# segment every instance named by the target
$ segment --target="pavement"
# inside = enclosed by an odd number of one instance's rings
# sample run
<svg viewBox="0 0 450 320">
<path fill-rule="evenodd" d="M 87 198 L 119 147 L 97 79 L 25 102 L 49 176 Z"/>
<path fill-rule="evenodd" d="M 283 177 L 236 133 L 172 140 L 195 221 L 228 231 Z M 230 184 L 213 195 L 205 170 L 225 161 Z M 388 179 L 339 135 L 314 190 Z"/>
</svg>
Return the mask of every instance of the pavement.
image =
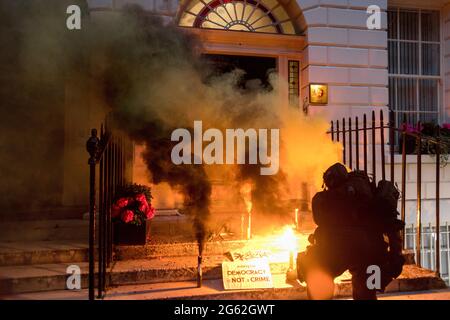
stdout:
<svg viewBox="0 0 450 320">
<path fill-rule="evenodd" d="M 214 280 L 204 280 L 202 288 L 197 288 L 195 281 L 186 281 L 146 284 L 125 285 L 109 288 L 104 300 L 151 300 L 174 299 L 199 300 L 307 300 L 305 287 L 301 284 L 297 282 L 291 283 L 286 283 L 284 275 L 274 275 L 274 289 L 234 290 L 223 290 L 222 280 L 218 279 Z M 84 289 L 71 291 L 67 290 L 63 290 L 29 293 L 22 293 L 5 296 L 1 297 L 6 300 L 86 300 L 88 295 L 88 290 Z M 416 291 L 402 292 L 395 292 L 379 295 L 379 300 L 450 300 L 450 288 L 439 290 Z M 348 274 L 344 274 L 341 278 L 336 279 L 335 292 L 335 298 L 340 299 L 349 300 L 349 287 L 351 287 L 349 281 Z"/>
</svg>

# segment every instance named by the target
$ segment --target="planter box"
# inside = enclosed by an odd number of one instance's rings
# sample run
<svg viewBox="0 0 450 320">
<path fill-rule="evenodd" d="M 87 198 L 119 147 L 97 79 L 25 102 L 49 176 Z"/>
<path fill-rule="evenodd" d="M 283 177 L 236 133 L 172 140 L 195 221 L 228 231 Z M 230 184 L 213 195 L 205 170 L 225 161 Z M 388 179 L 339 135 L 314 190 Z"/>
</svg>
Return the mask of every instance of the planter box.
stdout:
<svg viewBox="0 0 450 320">
<path fill-rule="evenodd" d="M 407 154 L 414 154 L 416 150 L 416 140 L 415 138 L 410 136 L 406 136 L 405 142 L 403 141 L 402 137 L 400 137 L 399 142 L 399 151 L 400 155 L 402 153 L 403 143 L 405 143 L 405 152 Z"/>
<path fill-rule="evenodd" d="M 115 245 L 145 245 L 150 235 L 150 221 L 146 221 L 145 223 L 139 226 L 131 224 L 127 224 L 120 222 L 115 222 L 113 225 L 113 237 Z"/>
</svg>

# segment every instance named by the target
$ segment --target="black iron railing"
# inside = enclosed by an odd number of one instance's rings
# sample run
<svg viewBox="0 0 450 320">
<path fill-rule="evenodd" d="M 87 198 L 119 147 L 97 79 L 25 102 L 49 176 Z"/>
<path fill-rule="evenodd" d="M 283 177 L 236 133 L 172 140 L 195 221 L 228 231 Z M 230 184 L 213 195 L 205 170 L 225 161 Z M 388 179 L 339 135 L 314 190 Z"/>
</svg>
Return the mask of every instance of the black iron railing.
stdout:
<svg viewBox="0 0 450 320">
<path fill-rule="evenodd" d="M 427 136 L 418 131 L 408 131 L 405 122 L 400 129 L 394 126 L 394 112 L 390 112 L 389 122 L 385 123 L 383 111 L 380 111 L 377 120 L 376 111 L 372 111 L 370 119 L 364 114 L 362 120 L 362 128 L 359 117 L 331 121 L 331 129 L 328 133 L 333 141 L 342 142 L 343 150 L 342 158 L 344 164 L 353 170 L 362 170 L 371 175 L 374 181 L 386 180 L 386 169 L 390 168 L 390 181 L 395 182 L 395 167 L 396 145 L 397 139 L 402 142 L 400 147 L 401 157 L 401 219 L 405 222 L 406 214 L 406 174 L 407 158 L 406 139 L 415 139 L 415 156 L 417 157 L 416 206 L 416 262 L 421 267 L 421 262 L 422 202 L 422 144 L 433 145 L 436 162 L 435 167 L 435 190 L 436 194 L 435 203 L 436 248 L 440 248 L 440 189 L 441 149 L 445 144 L 441 139 L 439 125 L 435 128 L 436 136 Z M 436 273 L 440 275 L 440 257 L 439 250 L 436 250 Z M 385 133 L 389 132 L 389 143 L 385 143 Z M 377 174 L 377 164 L 381 171 L 381 178 Z M 370 158 L 371 168 L 367 167 Z M 405 241 L 405 229 L 402 235 Z M 416 128 L 421 128 L 420 121 Z M 361 145 L 363 150 L 361 155 L 360 149 Z M 389 146 L 389 153 L 385 151 Z M 390 159 L 386 164 L 386 157 Z"/>
<path fill-rule="evenodd" d="M 90 182 L 89 237 L 89 300 L 95 300 L 95 290 L 97 287 L 97 298 L 102 299 L 106 291 L 108 270 L 113 259 L 113 240 L 111 214 L 111 206 L 117 188 L 124 185 L 129 180 L 126 174 L 126 170 L 130 149 L 129 151 L 130 142 L 125 137 L 114 130 L 111 125 L 111 117 L 108 116 L 101 128 L 99 137 L 96 129 L 92 129 L 91 136 L 87 142 L 87 149 L 90 155 L 89 161 L 90 171 L 89 184 Z M 94 253 L 97 248 L 97 254 Z M 97 273 L 97 282 L 95 276 Z M 99 168 L 97 173 L 97 165 Z"/>
</svg>

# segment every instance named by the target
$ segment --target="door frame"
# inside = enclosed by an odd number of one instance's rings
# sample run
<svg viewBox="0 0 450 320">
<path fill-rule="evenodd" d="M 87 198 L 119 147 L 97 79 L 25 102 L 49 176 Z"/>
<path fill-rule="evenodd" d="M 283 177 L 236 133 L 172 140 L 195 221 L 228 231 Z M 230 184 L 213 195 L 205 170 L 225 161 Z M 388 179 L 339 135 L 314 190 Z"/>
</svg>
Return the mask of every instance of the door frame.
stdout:
<svg viewBox="0 0 450 320">
<path fill-rule="evenodd" d="M 289 96 L 287 80 L 289 75 L 288 64 L 288 60 L 296 60 L 300 62 L 299 75 L 299 88 L 301 88 L 301 80 L 300 73 L 303 56 L 303 51 L 306 46 L 306 41 L 304 36 L 298 35 L 287 35 L 240 31 L 191 28 L 189 27 L 178 27 L 185 32 L 195 36 L 201 42 L 201 46 L 197 49 L 199 54 L 241 55 L 246 56 L 259 56 L 276 58 L 278 76 L 280 77 L 279 88 L 280 102 L 283 104 L 288 104 Z M 302 101 L 299 91 L 299 103 Z"/>
</svg>

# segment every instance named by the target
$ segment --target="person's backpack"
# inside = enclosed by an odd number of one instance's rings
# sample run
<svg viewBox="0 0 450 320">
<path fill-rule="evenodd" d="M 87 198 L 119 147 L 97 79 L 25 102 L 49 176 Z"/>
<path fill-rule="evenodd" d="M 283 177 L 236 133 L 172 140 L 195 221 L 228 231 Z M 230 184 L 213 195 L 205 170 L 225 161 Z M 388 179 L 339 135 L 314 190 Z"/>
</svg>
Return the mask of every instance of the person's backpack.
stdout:
<svg viewBox="0 0 450 320">
<path fill-rule="evenodd" d="M 397 210 L 398 202 L 400 197 L 400 193 L 395 184 L 389 181 L 383 180 L 380 180 L 376 189 L 375 195 L 377 199 L 380 203 L 383 203 L 383 206 L 392 210 Z"/>
<path fill-rule="evenodd" d="M 316 194 L 312 201 L 313 216 L 314 220 L 318 226 L 355 226 L 360 224 L 367 220 L 364 216 L 368 215 L 367 207 L 370 206 L 373 196 L 374 187 L 368 175 L 362 171 L 354 171 L 348 173 L 346 168 L 341 164 L 335 164 L 328 169 L 324 175 L 324 183 L 328 189 Z"/>
<path fill-rule="evenodd" d="M 363 171 L 353 171 L 348 174 L 348 178 L 346 183 L 348 192 L 354 192 L 355 196 L 360 201 L 365 201 L 369 200 L 373 198 L 374 192 L 375 187 L 368 174 Z"/>
<path fill-rule="evenodd" d="M 328 169 L 325 172 L 323 176 L 324 185 L 329 189 L 333 189 L 336 188 L 341 185 L 346 181 L 348 177 L 348 173 L 346 167 L 340 163 L 336 163 Z"/>
<path fill-rule="evenodd" d="M 399 213 L 397 209 L 400 197 L 400 193 L 395 184 L 389 181 L 381 180 L 378 185 L 375 191 L 375 195 L 372 208 L 373 208 L 374 215 L 377 220 L 378 224 L 382 227 L 384 231 L 389 232 L 394 232 L 399 231 L 404 227 L 404 222 L 398 219 Z"/>
</svg>

